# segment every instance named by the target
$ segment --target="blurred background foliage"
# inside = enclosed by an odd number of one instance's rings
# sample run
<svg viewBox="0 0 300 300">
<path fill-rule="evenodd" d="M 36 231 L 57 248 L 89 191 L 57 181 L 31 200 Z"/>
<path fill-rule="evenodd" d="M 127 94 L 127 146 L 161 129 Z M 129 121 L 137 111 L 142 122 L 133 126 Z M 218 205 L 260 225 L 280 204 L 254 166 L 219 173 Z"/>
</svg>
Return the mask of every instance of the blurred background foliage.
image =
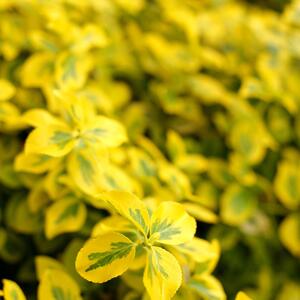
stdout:
<svg viewBox="0 0 300 300">
<path fill-rule="evenodd" d="M 229 300 L 240 290 L 245 290 L 256 300 L 299 300 L 300 286 L 300 73 L 300 1 L 268 0 L 245 1 L 223 0 L 148 0 L 94 0 L 18 1 L 0 0 L 0 77 L 10 82 L 12 87 L 2 82 L 0 88 L 8 94 L 0 99 L 0 254 L 1 260 L 0 275 L 21 282 L 29 294 L 35 286 L 33 256 L 46 253 L 71 265 L 68 255 L 74 258 L 83 240 L 88 237 L 93 225 L 107 213 L 88 204 L 88 216 L 85 227 L 74 233 L 66 233 L 47 241 L 44 233 L 44 214 L 47 204 L 27 232 L 22 228 L 23 214 L 18 221 L 12 199 L 34 197 L 30 191 L 41 176 L 16 168 L 15 159 L 21 152 L 30 129 L 21 117 L 32 108 L 43 108 L 55 114 L 60 105 L 50 91 L 68 85 L 78 94 L 91 102 L 99 112 L 119 119 L 125 125 L 132 144 L 140 148 L 140 135 L 149 138 L 160 150 L 188 179 L 195 202 L 206 209 L 198 219 L 198 236 L 208 239 L 218 239 L 221 246 L 221 257 L 214 274 L 222 283 Z M 80 75 L 71 82 L 63 82 L 61 74 L 68 67 L 61 64 L 65 55 L 72 51 L 73 62 Z M 134 175 L 133 168 L 118 164 L 140 184 L 143 196 L 152 196 L 153 186 L 140 174 Z M 170 188 L 165 180 L 156 193 L 163 197 L 174 197 L 179 201 L 186 201 L 187 195 L 181 196 L 176 195 L 176 185 Z M 109 294 L 114 288 L 114 281 L 104 286 L 91 288 L 91 298 Z M 94 24 L 99 31 L 91 29 L 91 41 L 85 39 L 87 24 Z M 122 155 L 115 152 L 115 162 L 122 161 Z M 37 223 L 42 231 L 35 231 Z"/>
</svg>

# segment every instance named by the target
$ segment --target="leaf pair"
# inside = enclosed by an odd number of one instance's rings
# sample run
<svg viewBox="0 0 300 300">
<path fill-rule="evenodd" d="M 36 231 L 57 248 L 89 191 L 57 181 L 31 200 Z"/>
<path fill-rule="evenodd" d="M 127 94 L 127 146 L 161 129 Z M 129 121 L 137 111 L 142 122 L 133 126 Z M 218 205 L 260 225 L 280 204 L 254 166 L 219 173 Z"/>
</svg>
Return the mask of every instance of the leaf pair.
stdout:
<svg viewBox="0 0 300 300">
<path fill-rule="evenodd" d="M 196 229 L 196 223 L 194 219 L 186 213 L 184 209 L 180 204 L 173 202 L 162 202 L 153 212 L 149 211 L 144 203 L 132 194 L 124 192 L 112 191 L 101 194 L 101 198 L 111 205 L 122 216 L 127 219 L 127 229 L 124 221 L 125 225 L 122 230 L 117 223 L 115 230 L 121 229 L 122 233 L 114 232 L 113 226 L 106 221 L 106 227 L 102 225 L 98 230 L 99 235 L 89 240 L 79 252 L 76 261 L 76 268 L 80 275 L 86 279 L 93 282 L 104 282 L 125 272 L 132 264 L 134 260 L 138 258 L 138 251 L 142 250 L 146 255 L 146 266 L 144 272 L 143 281 L 147 291 L 152 299 L 169 299 L 173 296 L 180 285 L 182 280 L 181 269 L 179 264 L 175 257 L 169 252 L 161 247 L 163 244 L 168 245 L 178 245 L 192 240 Z M 132 231 L 131 223 L 140 238 L 132 240 L 126 236 L 124 231 Z M 100 235 L 101 228 L 105 233 Z"/>
<path fill-rule="evenodd" d="M 105 116 L 95 115 L 86 111 L 87 109 L 82 101 L 74 101 L 75 104 L 66 105 L 68 110 L 64 111 L 65 121 L 59 119 L 40 109 L 36 109 L 26 113 L 23 118 L 26 121 L 36 127 L 29 135 L 26 141 L 25 148 L 25 153 L 31 153 L 42 154 L 54 157 L 61 157 L 66 155 L 72 151 L 75 147 L 80 148 L 89 147 L 97 150 L 108 147 L 115 147 L 120 145 L 127 139 L 124 127 L 118 122 Z"/>
</svg>

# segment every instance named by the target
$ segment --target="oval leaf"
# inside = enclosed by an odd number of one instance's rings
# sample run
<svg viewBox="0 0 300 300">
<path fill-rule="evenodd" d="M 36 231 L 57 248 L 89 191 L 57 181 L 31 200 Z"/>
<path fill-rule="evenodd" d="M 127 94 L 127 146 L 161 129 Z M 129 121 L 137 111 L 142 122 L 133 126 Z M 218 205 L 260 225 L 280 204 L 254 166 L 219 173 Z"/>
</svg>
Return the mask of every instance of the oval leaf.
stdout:
<svg viewBox="0 0 300 300">
<path fill-rule="evenodd" d="M 88 240 L 78 254 L 75 263 L 76 269 L 81 276 L 87 280 L 92 282 L 101 283 L 105 282 L 124 273 L 129 267 L 135 256 L 135 246 L 128 238 L 121 234 L 112 232 L 102 235 L 100 235 L 95 238 Z"/>
<path fill-rule="evenodd" d="M 38 300 L 82 300 L 82 297 L 80 295 L 80 290 L 76 283 L 68 274 L 61 270 L 55 269 L 47 269 L 43 274 L 38 289 Z"/>
<path fill-rule="evenodd" d="M 148 231 L 149 217 L 147 209 L 145 205 L 141 200 L 131 193 L 118 191 L 112 191 L 106 192 L 100 195 L 101 199 L 111 204 L 117 212 L 129 220 L 142 232 L 147 235 Z"/>
<path fill-rule="evenodd" d="M 26 300 L 26 298 L 23 292 L 19 286 L 14 282 L 10 280 L 4 279 L 3 280 L 3 291 L 4 299 L 7 300 Z"/>
<path fill-rule="evenodd" d="M 151 300 L 168 300 L 172 298 L 180 286 L 182 281 L 182 274 L 180 266 L 174 256 L 167 251 L 159 247 L 153 247 L 149 251 L 147 258 L 146 268 L 144 272 L 143 281 Z"/>
<path fill-rule="evenodd" d="M 86 206 L 77 199 L 73 197 L 67 197 L 69 198 L 60 199 L 55 202 L 46 210 L 46 214 L 45 233 L 47 238 L 50 239 L 62 233 L 79 231 L 84 224 L 86 217 Z"/>
<path fill-rule="evenodd" d="M 189 215 L 181 204 L 169 201 L 167 201 L 160 204 L 157 209 L 153 214 L 151 218 L 150 239 L 159 242 L 172 245 L 177 245 L 192 240 L 196 230 L 196 222 L 194 218 Z"/>
<path fill-rule="evenodd" d="M 35 129 L 30 133 L 26 140 L 25 145 L 25 153 L 36 153 L 43 154 L 55 157 L 60 157 L 65 155 L 71 151 L 74 146 L 75 141 L 72 133 L 67 127 L 61 126 L 44 126 Z"/>
</svg>

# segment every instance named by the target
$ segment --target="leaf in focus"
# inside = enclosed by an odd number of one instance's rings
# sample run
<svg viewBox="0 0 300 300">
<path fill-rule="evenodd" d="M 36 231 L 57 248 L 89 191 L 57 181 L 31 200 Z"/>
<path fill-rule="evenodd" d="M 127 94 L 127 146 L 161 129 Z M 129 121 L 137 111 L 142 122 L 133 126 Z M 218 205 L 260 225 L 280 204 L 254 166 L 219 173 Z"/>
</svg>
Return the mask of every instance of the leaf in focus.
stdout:
<svg viewBox="0 0 300 300">
<path fill-rule="evenodd" d="M 148 294 L 151 300 L 167 300 L 171 299 L 179 288 L 181 284 L 182 280 L 182 274 L 180 266 L 175 258 L 172 254 L 165 250 L 159 247 L 152 246 L 149 250 L 148 254 L 147 259 L 146 267 L 144 272 L 143 281 Z"/>
<path fill-rule="evenodd" d="M 126 236 L 129 237 L 128 235 L 133 234 L 135 234 L 134 233 L 136 229 L 134 225 L 127 219 L 122 216 L 117 215 L 113 215 L 103 219 L 95 225 L 92 231 L 91 236 L 92 237 L 97 237 L 98 235 L 102 235 L 111 232 L 117 232 L 121 233 Z"/>
<path fill-rule="evenodd" d="M 131 222 L 143 233 L 147 235 L 148 231 L 149 219 L 149 215 L 146 207 L 144 203 L 138 198 L 133 194 L 127 192 L 117 191 L 111 191 L 109 192 L 101 193 L 99 196 L 101 199 L 111 204 L 118 213 L 129 220 Z"/>
<path fill-rule="evenodd" d="M 135 245 L 125 236 L 119 233 L 113 232 L 107 233 L 88 240 L 79 252 L 75 263 L 77 272 L 84 278 L 89 281 L 99 283 L 105 282 L 124 273 L 129 267 L 135 256 Z"/>
<path fill-rule="evenodd" d="M 196 229 L 196 222 L 194 218 L 189 215 L 181 204 L 169 201 L 161 203 L 151 216 L 150 238 L 158 242 L 172 245 L 176 245 L 190 241 L 191 241 L 194 236 Z"/>
</svg>

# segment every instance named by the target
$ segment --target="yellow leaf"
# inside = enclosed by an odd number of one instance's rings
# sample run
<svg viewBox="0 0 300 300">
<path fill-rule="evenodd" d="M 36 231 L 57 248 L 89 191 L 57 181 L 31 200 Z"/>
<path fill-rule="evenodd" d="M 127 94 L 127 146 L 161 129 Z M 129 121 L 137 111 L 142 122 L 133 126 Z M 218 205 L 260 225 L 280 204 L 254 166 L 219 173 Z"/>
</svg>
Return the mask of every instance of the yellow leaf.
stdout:
<svg viewBox="0 0 300 300">
<path fill-rule="evenodd" d="M 1 90 L 0 97 L 0 102 L 3 101 L 5 101 L 13 97 L 16 91 L 15 87 L 8 81 L 4 79 L 0 79 L 0 92 Z"/>
<path fill-rule="evenodd" d="M 199 263 L 212 260 L 219 256 L 219 254 L 214 244 L 212 244 L 205 240 L 195 237 L 190 241 L 173 247 L 178 250 L 182 253 L 186 254 L 196 262 Z"/>
<path fill-rule="evenodd" d="M 47 173 L 43 181 L 44 181 L 43 185 L 50 198 L 54 200 L 58 199 L 64 195 L 70 191 L 65 189 L 67 188 L 61 184 L 61 179 L 65 173 L 63 166 L 59 165 L 58 165 Z"/>
<path fill-rule="evenodd" d="M 249 190 L 237 184 L 230 184 L 227 188 L 222 196 L 221 201 L 221 216 L 224 221 L 228 224 L 233 225 L 238 225 L 248 220 L 254 213 L 257 207 L 257 199 L 255 195 Z"/>
<path fill-rule="evenodd" d="M 56 59 L 55 70 L 55 78 L 59 86 L 68 89 L 73 89 L 80 88 L 84 85 L 88 75 L 89 69 L 90 71 L 91 61 L 88 56 L 81 57 L 75 55 L 71 53 L 64 52 Z"/>
<path fill-rule="evenodd" d="M 39 281 L 42 279 L 44 273 L 48 270 L 52 270 L 52 269 L 65 271 L 64 266 L 59 262 L 58 261 L 51 257 L 39 255 L 35 257 L 35 266 L 37 277 Z"/>
<path fill-rule="evenodd" d="M 84 139 L 92 145 L 99 145 L 98 148 L 104 147 L 116 147 L 120 145 L 126 141 L 127 137 L 125 129 L 123 125 L 117 121 L 103 116 L 97 116 L 94 118 L 84 126 L 82 134 Z"/>
<path fill-rule="evenodd" d="M 49 269 L 42 273 L 42 277 L 40 283 L 38 287 L 38 300 L 55 300 L 59 299 L 64 300 L 70 299 L 75 300 L 82 300 L 80 294 L 80 290 L 76 283 L 68 274 L 61 270 L 55 269 Z"/>
<path fill-rule="evenodd" d="M 142 10 L 145 4 L 145 1 L 143 0 L 133 0 L 129 2 L 128 2 L 125 0 L 115 0 L 115 1 L 119 7 L 120 6 L 123 9 L 129 12 L 129 13 L 133 13 L 133 14 L 137 13 Z"/>
<path fill-rule="evenodd" d="M 32 213 L 36 213 L 40 211 L 50 200 L 48 195 L 44 187 L 44 181 L 42 180 L 38 182 L 35 181 L 33 186 L 32 186 L 27 199 L 29 209 Z"/>
<path fill-rule="evenodd" d="M 152 177 L 156 175 L 156 167 L 154 161 L 143 151 L 137 148 L 133 147 L 131 147 L 128 151 L 128 153 L 130 161 L 130 165 L 133 171 L 135 176 L 142 177 L 142 178 L 147 177 Z"/>
<path fill-rule="evenodd" d="M 277 296 L 276 300 L 285 300 L 289 299 L 294 300 L 298 300 L 300 293 L 300 284 L 294 281 L 285 281 L 281 290 L 278 294 L 278 298 Z M 244 300 L 248 300 L 250 299 L 246 299 Z M 241 300 L 243 300 L 242 298 Z"/>
<path fill-rule="evenodd" d="M 46 238 L 51 239 L 58 235 L 62 233 L 71 232 L 75 232 L 81 229 L 84 224 L 86 217 L 87 212 L 84 204 L 74 197 L 71 196 L 61 199 L 60 199 L 55 202 L 46 210 L 45 229 Z"/>
<path fill-rule="evenodd" d="M 42 154 L 30 153 L 21 152 L 16 156 L 14 164 L 14 167 L 16 171 L 27 172 L 37 174 L 43 173 L 54 167 L 58 162 L 59 161 L 57 158 Z"/>
<path fill-rule="evenodd" d="M 226 296 L 222 286 L 220 282 L 212 276 L 210 275 L 206 275 L 204 276 L 200 275 L 196 275 L 191 278 L 187 284 L 192 289 L 205 300 L 209 300 L 213 299 L 220 300 L 225 300 Z"/>
<path fill-rule="evenodd" d="M 34 213 L 29 209 L 28 201 L 21 195 L 16 194 L 16 196 L 10 199 L 6 208 L 5 213 L 5 217 L 7 225 L 12 228 L 16 231 L 25 234 L 29 234 L 40 233 L 42 226 L 42 215 L 39 213 Z"/>
<path fill-rule="evenodd" d="M 219 260 L 221 251 L 220 242 L 219 244 L 218 240 L 212 240 L 212 243 L 211 241 L 210 246 L 212 254 L 209 259 L 206 260 L 201 262 L 197 262 L 194 267 L 194 275 L 198 275 L 211 274 L 215 268 Z"/>
<path fill-rule="evenodd" d="M 186 211 L 196 219 L 203 222 L 210 223 L 212 224 L 217 223 L 218 220 L 218 216 L 213 212 L 207 208 L 206 208 L 200 204 L 185 202 L 181 204 L 185 207 Z"/>
<path fill-rule="evenodd" d="M 274 189 L 277 196 L 282 203 L 288 208 L 293 210 L 300 206 L 300 165 L 296 160 L 295 163 L 291 162 L 284 162 L 279 164 L 278 170 L 275 178 L 274 185 Z"/>
<path fill-rule="evenodd" d="M 174 256 L 167 251 L 159 247 L 152 246 L 148 251 L 147 261 L 146 266 L 144 273 L 143 279 L 144 285 L 151 300 L 167 300 L 171 299 L 179 288 L 181 284 L 182 280 L 182 274 L 180 266 Z"/>
<path fill-rule="evenodd" d="M 0 100 L 0 129 L 11 130 L 18 130 L 23 128 L 26 127 L 20 115 L 19 109 L 13 104 L 9 102 L 1 102 Z"/>
<path fill-rule="evenodd" d="M 51 53 L 47 52 L 36 52 L 26 60 L 21 70 L 21 76 L 20 76 L 23 86 L 28 87 L 41 87 L 45 86 L 53 80 L 55 56 Z"/>
<path fill-rule="evenodd" d="M 127 192 L 119 191 L 112 191 L 108 192 L 100 193 L 99 197 L 103 200 L 111 204 L 118 213 L 130 221 L 146 236 L 148 232 L 149 217 L 147 209 L 144 203 L 138 198 L 133 194 Z"/>
<path fill-rule="evenodd" d="M 279 236 L 281 241 L 286 248 L 294 255 L 298 257 L 300 257 L 300 217 L 299 213 L 293 213 L 286 217 L 281 224 L 279 228 Z"/>
<path fill-rule="evenodd" d="M 43 109 L 35 108 L 36 109 L 31 109 L 25 112 L 22 116 L 22 118 L 26 124 L 28 124 L 34 127 L 51 126 L 55 125 L 60 126 L 65 126 L 64 122 L 59 119 L 55 117 L 47 111 Z"/>
<path fill-rule="evenodd" d="M 181 171 L 176 167 L 170 163 L 162 162 L 160 163 L 159 164 L 159 178 L 169 186 L 174 192 L 179 199 L 191 194 L 191 187 L 189 179 L 186 174 Z"/>
<path fill-rule="evenodd" d="M 89 195 L 94 196 L 98 194 L 101 190 L 100 184 L 103 179 L 103 175 L 104 171 L 107 166 L 106 162 L 107 156 L 107 152 L 103 149 L 97 152 L 90 150 L 86 148 L 83 148 L 78 150 L 71 153 L 68 159 L 67 164 L 68 173 L 75 183 L 79 189 Z"/>
<path fill-rule="evenodd" d="M 60 157 L 65 155 L 69 153 L 73 149 L 75 142 L 73 133 L 69 129 L 68 127 L 62 126 L 43 126 L 35 129 L 30 133 L 26 140 L 25 145 L 25 152 L 26 154 L 30 153 L 34 153 L 43 154 L 55 157 Z"/>
<path fill-rule="evenodd" d="M 135 244 L 126 237 L 119 233 L 110 232 L 104 235 L 100 235 L 87 241 L 83 247 L 78 253 L 75 264 L 76 265 L 76 269 L 81 276 L 87 280 L 92 282 L 101 283 L 105 282 L 124 273 L 129 267 L 135 256 Z"/>
<path fill-rule="evenodd" d="M 206 171 L 209 165 L 207 159 L 200 155 L 194 154 L 188 154 L 190 155 L 185 155 L 177 158 L 175 162 L 176 166 L 182 170 L 186 172 L 195 173 Z"/>
<path fill-rule="evenodd" d="M 92 48 L 98 47 L 102 47 L 106 46 L 108 42 L 105 33 L 100 29 L 102 28 L 93 24 L 86 24 L 79 33 L 76 40 L 73 45 L 71 49 L 78 53 L 83 53 L 87 51 Z"/>
<path fill-rule="evenodd" d="M 13 281 L 7 279 L 3 279 L 3 290 L 4 300 L 26 300 L 26 298 L 23 292 L 19 286 Z"/>
<path fill-rule="evenodd" d="M 154 160 L 159 162 L 161 161 L 165 161 L 165 158 L 161 152 L 153 142 L 147 138 L 141 135 L 142 136 L 139 136 L 137 140 L 137 144 L 151 156 Z"/>
<path fill-rule="evenodd" d="M 105 191 L 120 190 L 125 192 L 138 193 L 139 189 L 137 185 L 137 182 L 126 173 L 123 169 L 116 166 L 112 164 L 110 164 L 103 172 L 103 177 L 99 179 L 101 190 Z"/>
<path fill-rule="evenodd" d="M 236 296 L 235 300 L 251 300 L 251 298 L 247 296 L 244 292 L 238 292 L 238 294 Z"/>
<path fill-rule="evenodd" d="M 190 241 L 194 236 L 196 229 L 196 222 L 194 218 L 189 215 L 181 204 L 169 201 L 161 203 L 151 216 L 150 240 L 172 245 L 176 245 Z"/>
<path fill-rule="evenodd" d="M 102 235 L 111 232 L 118 232 L 123 234 L 127 232 L 134 232 L 135 228 L 132 223 L 122 216 L 117 215 L 113 215 L 108 217 L 107 217 L 102 220 L 96 224 L 93 228 L 91 236 L 93 237 L 97 237 L 98 235 Z"/>
<path fill-rule="evenodd" d="M 260 163 L 264 156 L 265 156 L 267 144 L 266 140 L 267 138 L 263 128 L 257 124 L 253 122 L 241 121 L 234 125 L 232 130 L 230 134 L 230 141 L 232 145 L 245 159 L 245 160 L 251 164 L 255 164 Z"/>
<path fill-rule="evenodd" d="M 166 145 L 170 156 L 173 161 L 186 154 L 186 151 L 184 142 L 182 138 L 177 132 L 170 130 L 167 133 L 167 145 Z"/>
</svg>

